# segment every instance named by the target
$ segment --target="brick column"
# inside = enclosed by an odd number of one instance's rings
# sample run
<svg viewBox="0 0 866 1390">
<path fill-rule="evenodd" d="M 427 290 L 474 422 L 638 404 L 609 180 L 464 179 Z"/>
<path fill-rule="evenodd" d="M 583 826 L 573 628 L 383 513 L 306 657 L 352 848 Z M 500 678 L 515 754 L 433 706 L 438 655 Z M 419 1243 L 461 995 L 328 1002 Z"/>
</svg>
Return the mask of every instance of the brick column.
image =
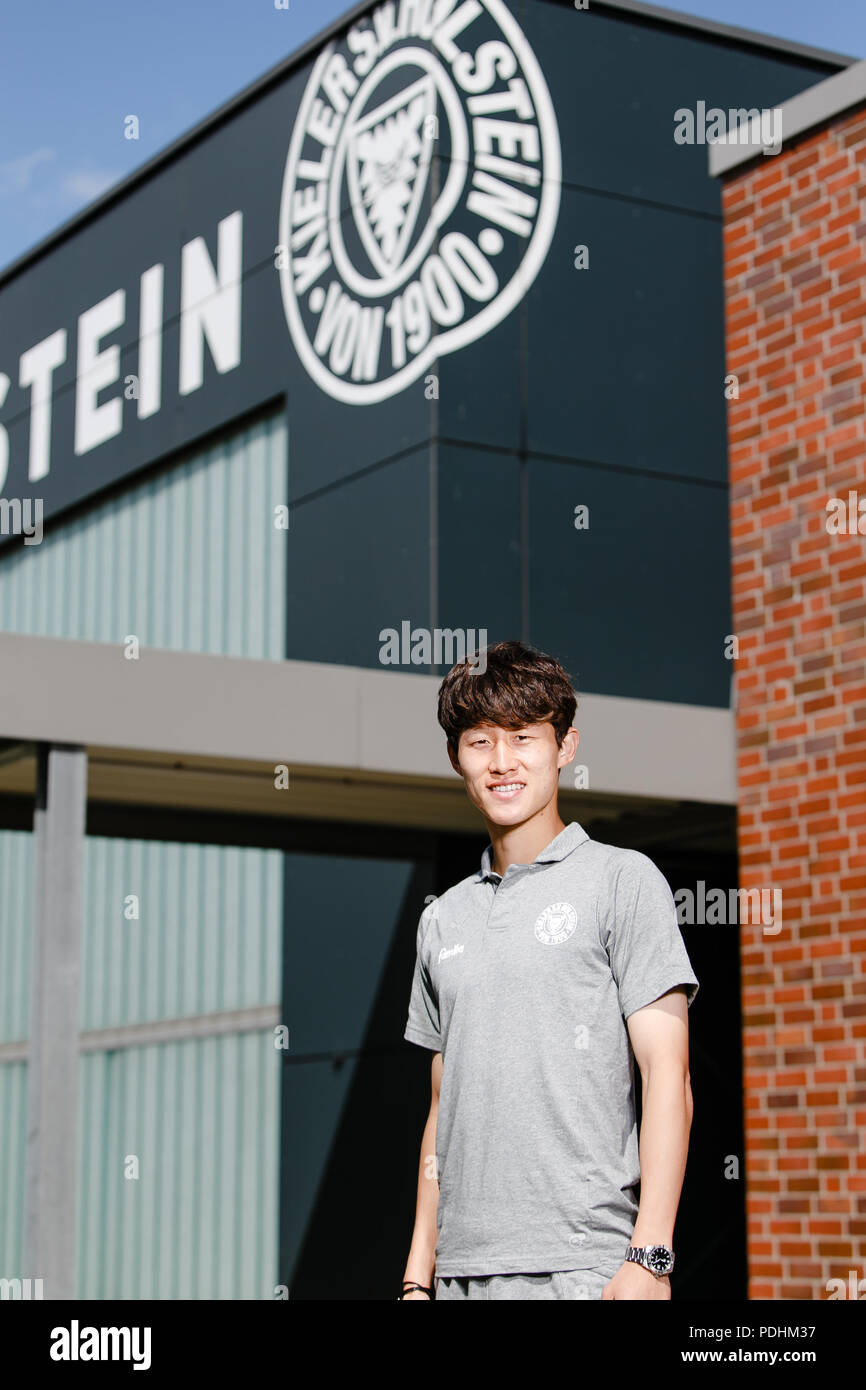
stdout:
<svg viewBox="0 0 866 1390">
<path fill-rule="evenodd" d="M 866 547 L 866 114 L 857 109 L 729 176 L 723 186 L 727 367 L 739 380 L 739 395 L 728 407 L 734 624 L 740 647 L 736 667 L 741 886 L 782 889 L 783 927 L 777 935 L 758 924 L 741 926 L 749 1289 L 752 1299 L 827 1299 L 829 1278 L 866 1277 Z M 828 530 L 831 498 L 849 503 L 850 491 L 863 503 L 862 534 Z"/>
</svg>

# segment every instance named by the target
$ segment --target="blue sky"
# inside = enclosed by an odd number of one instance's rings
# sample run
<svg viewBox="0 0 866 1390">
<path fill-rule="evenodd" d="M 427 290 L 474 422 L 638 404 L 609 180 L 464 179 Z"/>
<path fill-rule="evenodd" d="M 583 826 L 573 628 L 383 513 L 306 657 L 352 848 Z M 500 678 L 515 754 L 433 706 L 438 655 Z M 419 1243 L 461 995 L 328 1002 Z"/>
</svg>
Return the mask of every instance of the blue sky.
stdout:
<svg viewBox="0 0 866 1390">
<path fill-rule="evenodd" d="M 288 0 L 289 8 L 277 10 L 271 0 L 150 0 L 142 7 L 119 4 L 117 0 L 84 0 L 30 4 L 21 0 L 3 9 L 3 74 L 0 95 L 0 267 L 5 266 L 288 55 L 352 7 L 348 0 Z M 866 57 L 866 0 L 667 0 L 664 7 L 859 57 Z M 131 112 L 140 118 L 140 140 L 131 142 L 123 137 L 123 118 Z"/>
</svg>

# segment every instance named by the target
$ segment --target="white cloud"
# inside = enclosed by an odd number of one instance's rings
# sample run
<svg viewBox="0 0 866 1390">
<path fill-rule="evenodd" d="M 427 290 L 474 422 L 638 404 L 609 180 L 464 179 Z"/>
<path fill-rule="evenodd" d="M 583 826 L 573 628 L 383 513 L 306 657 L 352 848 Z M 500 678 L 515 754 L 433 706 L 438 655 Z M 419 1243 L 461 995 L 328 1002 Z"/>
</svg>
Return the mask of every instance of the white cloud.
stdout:
<svg viewBox="0 0 866 1390">
<path fill-rule="evenodd" d="M 31 152 L 0 164 L 0 197 L 26 195 L 31 206 L 48 207 L 71 204 L 77 206 L 89 203 L 122 179 L 123 173 L 115 170 L 74 169 L 49 179 L 38 177 L 41 166 L 55 164 L 58 151 L 52 147 L 41 147 Z"/>
<path fill-rule="evenodd" d="M 31 187 L 35 170 L 43 163 L 50 162 L 56 158 L 56 149 L 49 147 L 41 147 L 31 153 L 0 164 L 0 195 L 25 191 Z"/>
<path fill-rule="evenodd" d="M 78 170 L 65 174 L 61 181 L 60 190 L 61 196 L 65 201 L 86 202 L 92 201 L 122 178 L 122 174 L 116 171 L 92 171 Z"/>
</svg>

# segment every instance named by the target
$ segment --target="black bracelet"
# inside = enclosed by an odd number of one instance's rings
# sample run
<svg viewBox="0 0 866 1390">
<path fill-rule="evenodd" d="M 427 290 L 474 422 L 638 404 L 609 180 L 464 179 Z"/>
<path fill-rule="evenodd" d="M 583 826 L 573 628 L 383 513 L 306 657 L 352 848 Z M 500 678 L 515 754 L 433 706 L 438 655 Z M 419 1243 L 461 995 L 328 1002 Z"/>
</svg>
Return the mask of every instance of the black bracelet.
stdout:
<svg viewBox="0 0 866 1390">
<path fill-rule="evenodd" d="M 426 1293 L 432 1300 L 433 1294 L 433 1289 L 421 1285 L 411 1281 L 404 1281 L 404 1285 L 398 1301 L 402 1300 L 408 1292 L 419 1291 Z"/>
</svg>

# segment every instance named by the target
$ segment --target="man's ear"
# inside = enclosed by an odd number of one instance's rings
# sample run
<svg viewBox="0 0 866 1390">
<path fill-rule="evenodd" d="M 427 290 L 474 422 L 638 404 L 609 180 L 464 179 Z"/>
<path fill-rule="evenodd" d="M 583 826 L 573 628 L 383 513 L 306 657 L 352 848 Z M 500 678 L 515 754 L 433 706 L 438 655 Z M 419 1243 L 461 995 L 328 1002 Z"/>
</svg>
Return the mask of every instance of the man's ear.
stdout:
<svg viewBox="0 0 866 1390">
<path fill-rule="evenodd" d="M 447 753 L 453 769 L 458 775 L 463 776 L 462 771 L 453 750 L 450 742 L 446 740 Z"/>
<path fill-rule="evenodd" d="M 558 763 L 558 767 L 561 768 L 565 766 L 573 760 L 576 754 L 579 741 L 579 733 L 576 728 L 571 728 L 565 733 L 559 752 Z"/>
</svg>

